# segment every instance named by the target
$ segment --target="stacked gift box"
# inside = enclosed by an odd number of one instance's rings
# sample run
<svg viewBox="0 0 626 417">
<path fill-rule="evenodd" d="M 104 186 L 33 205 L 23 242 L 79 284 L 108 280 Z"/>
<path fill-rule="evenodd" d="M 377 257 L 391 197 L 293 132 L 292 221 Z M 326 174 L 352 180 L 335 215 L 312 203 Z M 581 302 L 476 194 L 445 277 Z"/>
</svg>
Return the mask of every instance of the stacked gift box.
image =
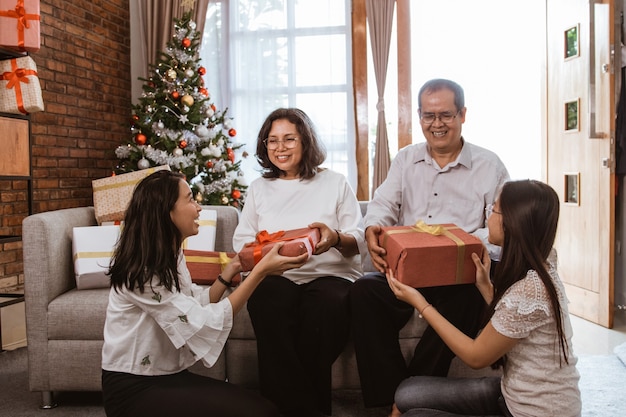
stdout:
<svg viewBox="0 0 626 417">
<path fill-rule="evenodd" d="M 0 48 L 11 53 L 14 58 L 0 60 L 0 112 L 16 114 L 27 114 L 44 110 L 43 98 L 35 61 L 27 53 L 37 52 L 40 48 L 40 9 L 39 0 L 0 0 Z"/>
</svg>

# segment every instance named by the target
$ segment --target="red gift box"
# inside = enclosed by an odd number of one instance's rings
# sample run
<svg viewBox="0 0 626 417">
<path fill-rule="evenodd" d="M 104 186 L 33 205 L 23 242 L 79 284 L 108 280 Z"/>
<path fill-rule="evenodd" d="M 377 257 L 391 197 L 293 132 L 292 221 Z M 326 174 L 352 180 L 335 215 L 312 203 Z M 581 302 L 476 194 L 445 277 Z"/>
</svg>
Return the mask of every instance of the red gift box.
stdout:
<svg viewBox="0 0 626 417">
<path fill-rule="evenodd" d="M 22 52 L 26 51 L 35 52 L 40 49 L 40 0 L 0 0 L 0 47 L 15 50 Z"/>
<path fill-rule="evenodd" d="M 183 251 L 186 261 L 187 267 L 190 273 L 193 282 L 200 285 L 212 285 L 219 275 L 230 261 L 237 254 L 232 252 L 221 252 L 184 249 Z M 237 285 L 241 279 L 238 273 L 233 278 L 232 282 Z"/>
<path fill-rule="evenodd" d="M 399 281 L 416 288 L 438 286 L 473 283 L 475 282 L 476 267 L 471 257 L 471 253 L 477 253 L 481 258 L 484 248 L 480 239 L 467 233 L 454 224 L 428 225 L 420 221 L 413 226 L 405 226 L 383 227 L 379 239 L 379 245 L 387 250 L 386 260 L 394 275 Z"/>
<path fill-rule="evenodd" d="M 271 234 L 264 230 L 258 233 L 255 241 L 246 245 L 239 253 L 239 257 L 243 271 L 250 271 L 259 262 L 261 258 L 271 250 L 275 243 L 283 241 L 285 243 L 279 252 L 281 255 L 293 257 L 308 253 L 310 257 L 315 249 L 315 245 L 319 242 L 320 238 L 319 228 L 302 228 L 285 231 L 280 231 Z"/>
</svg>

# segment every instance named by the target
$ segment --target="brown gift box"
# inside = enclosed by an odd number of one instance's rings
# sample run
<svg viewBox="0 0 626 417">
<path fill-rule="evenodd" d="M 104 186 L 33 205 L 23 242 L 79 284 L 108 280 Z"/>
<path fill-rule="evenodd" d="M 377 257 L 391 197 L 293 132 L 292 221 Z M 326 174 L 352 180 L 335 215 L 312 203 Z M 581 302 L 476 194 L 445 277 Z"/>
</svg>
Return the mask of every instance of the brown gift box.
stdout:
<svg viewBox="0 0 626 417">
<path fill-rule="evenodd" d="M 266 254 L 270 251 L 274 244 L 281 241 L 285 242 L 279 253 L 284 256 L 288 256 L 293 257 L 308 253 L 310 257 L 315 249 L 315 245 L 319 242 L 320 238 L 319 228 L 301 228 L 284 231 L 280 231 L 270 234 L 264 230 L 258 233 L 255 241 L 246 245 L 239 253 L 239 257 L 243 271 L 250 271 L 260 260 Z"/>
<path fill-rule="evenodd" d="M 383 227 L 379 239 L 379 245 L 387 250 L 386 260 L 394 275 L 399 281 L 416 288 L 474 283 L 476 270 L 471 254 L 476 252 L 481 258 L 484 248 L 481 240 L 474 236 L 467 233 L 454 224 L 428 225 L 420 221 L 413 226 L 403 226 Z"/>
<path fill-rule="evenodd" d="M 158 170 L 170 170 L 169 164 L 146 169 L 94 180 L 92 182 L 95 217 L 100 226 L 104 222 L 123 220 L 126 209 L 131 199 L 136 185 L 143 179 Z"/>
<path fill-rule="evenodd" d="M 200 285 L 212 285 L 232 258 L 237 254 L 233 252 L 225 252 L 207 251 L 184 249 L 183 251 L 186 261 L 187 267 L 190 273 L 193 282 Z M 240 283 L 240 275 L 236 274 L 232 281 L 234 285 Z"/>
</svg>

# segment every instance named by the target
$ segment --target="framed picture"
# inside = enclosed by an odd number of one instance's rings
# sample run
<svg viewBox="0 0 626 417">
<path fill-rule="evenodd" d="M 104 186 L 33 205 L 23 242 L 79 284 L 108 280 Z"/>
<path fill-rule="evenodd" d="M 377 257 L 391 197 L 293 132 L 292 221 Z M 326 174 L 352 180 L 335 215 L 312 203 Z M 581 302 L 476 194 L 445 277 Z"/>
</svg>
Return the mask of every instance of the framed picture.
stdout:
<svg viewBox="0 0 626 417">
<path fill-rule="evenodd" d="M 576 24 L 575 26 L 569 28 L 564 31 L 564 59 L 567 60 L 575 58 L 580 56 L 580 49 L 579 34 L 580 30 L 579 29 L 580 25 Z"/>
<path fill-rule="evenodd" d="M 567 205 L 573 205 L 580 206 L 580 172 L 565 172 L 564 175 L 564 203 Z"/>
<path fill-rule="evenodd" d="M 564 103 L 564 130 L 567 132 L 576 132 L 580 131 L 580 98 L 576 98 L 578 99 L 568 101 Z"/>
</svg>

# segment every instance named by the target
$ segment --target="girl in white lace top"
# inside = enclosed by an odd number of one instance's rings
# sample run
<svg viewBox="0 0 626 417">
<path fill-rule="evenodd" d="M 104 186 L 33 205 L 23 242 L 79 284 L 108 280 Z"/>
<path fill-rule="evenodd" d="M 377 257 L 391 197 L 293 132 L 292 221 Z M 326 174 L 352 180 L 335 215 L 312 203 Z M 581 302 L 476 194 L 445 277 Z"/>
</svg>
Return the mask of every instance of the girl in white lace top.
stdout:
<svg viewBox="0 0 626 417">
<path fill-rule="evenodd" d="M 453 326 L 414 288 L 404 285 L 388 273 L 388 282 L 396 297 L 414 306 L 437 332 L 456 355 L 471 367 L 478 369 L 490 365 L 503 367 L 503 377 L 453 379 L 449 378 L 418 376 L 407 379 L 397 388 L 392 416 L 412 417 L 433 415 L 576 416 L 581 415 L 581 400 L 578 386 L 579 376 L 575 366 L 577 361 L 571 346 L 572 331 L 564 288 L 557 273 L 556 254 L 553 248 L 559 213 L 559 199 L 555 191 L 543 182 L 531 180 L 509 182 L 505 184 L 495 205 L 487 208 L 490 243 L 502 246 L 501 262 L 496 266 L 493 279 L 489 278 L 490 262 L 488 254 L 481 259 L 473 254 L 477 270 L 475 284 L 489 305 L 486 325 L 475 339 L 468 337 Z"/>
</svg>

